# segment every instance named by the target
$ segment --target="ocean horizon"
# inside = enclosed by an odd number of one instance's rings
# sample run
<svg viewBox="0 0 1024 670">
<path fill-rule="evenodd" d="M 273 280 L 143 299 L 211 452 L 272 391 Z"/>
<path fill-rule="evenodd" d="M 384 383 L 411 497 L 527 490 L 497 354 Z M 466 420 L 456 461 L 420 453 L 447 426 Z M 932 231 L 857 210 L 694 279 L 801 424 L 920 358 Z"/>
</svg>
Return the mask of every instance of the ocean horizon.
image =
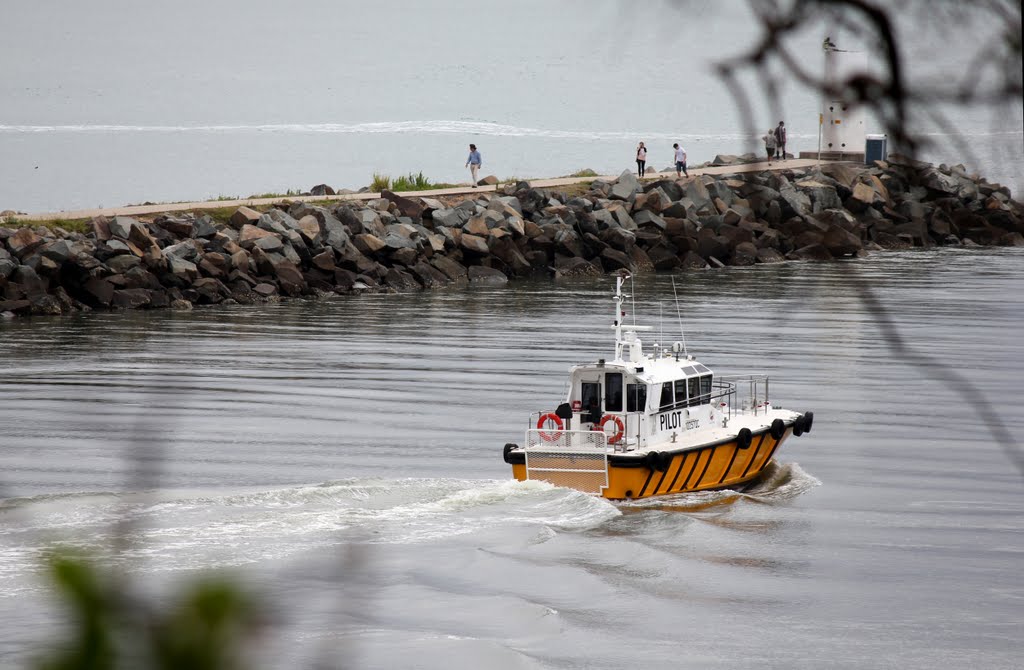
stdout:
<svg viewBox="0 0 1024 670">
<path fill-rule="evenodd" d="M 308 189 L 319 183 L 356 190 L 371 183 L 374 174 L 396 176 L 422 172 L 431 182 L 468 183 L 467 144 L 478 143 L 484 158 L 483 173 L 505 178 L 554 178 L 588 168 L 607 175 L 633 169 L 636 143 L 647 143 L 650 167 L 665 169 L 672 165 L 672 143 L 681 142 L 695 165 L 719 155 L 762 151 L 759 136 L 785 118 L 791 153 L 817 150 L 821 101 L 791 81 L 783 81 L 777 99 L 767 98 L 757 80 L 740 81 L 751 98 L 755 128 L 745 128 L 743 113 L 713 69 L 719 61 L 744 49 L 757 33 L 745 6 L 699 1 L 680 5 L 660 1 L 634 8 L 615 2 L 521 2 L 514 8 L 457 0 L 438 5 L 399 2 L 382 8 L 319 0 L 299 1 L 293 10 L 304 30 L 301 38 L 265 28 L 280 23 L 279 6 L 269 1 L 206 3 L 188 0 L 160 9 L 123 11 L 107 0 L 88 0 L 58 9 L 46 4 L 20 6 L 8 20 L 8 50 L 33 57 L 0 62 L 0 208 L 32 213 L 157 202 L 189 201 Z M 1019 105 L 1003 114 L 957 108 L 946 113 L 950 127 L 916 127 L 930 144 L 917 157 L 931 162 L 957 164 L 1019 192 L 1024 168 L 1022 113 Z M 955 67 L 956 57 L 908 33 L 910 70 Z M 800 35 L 789 47 L 813 64 L 823 64 L 819 35 Z M 39 31 L 41 25 L 75 26 L 74 30 Z M 877 122 L 867 119 L 867 133 L 879 132 Z"/>
</svg>

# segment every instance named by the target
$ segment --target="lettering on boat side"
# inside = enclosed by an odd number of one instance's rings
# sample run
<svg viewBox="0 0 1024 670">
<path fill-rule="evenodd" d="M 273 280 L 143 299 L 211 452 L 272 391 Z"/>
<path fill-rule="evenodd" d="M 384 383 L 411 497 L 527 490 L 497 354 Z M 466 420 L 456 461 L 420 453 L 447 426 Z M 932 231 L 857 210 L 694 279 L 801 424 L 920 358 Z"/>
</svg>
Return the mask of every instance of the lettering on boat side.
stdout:
<svg viewBox="0 0 1024 670">
<path fill-rule="evenodd" d="M 659 425 L 661 431 L 676 429 L 682 427 L 686 430 L 690 430 L 699 427 L 699 419 L 688 419 L 684 421 L 682 417 L 682 411 L 666 412 L 659 415 Z"/>
</svg>

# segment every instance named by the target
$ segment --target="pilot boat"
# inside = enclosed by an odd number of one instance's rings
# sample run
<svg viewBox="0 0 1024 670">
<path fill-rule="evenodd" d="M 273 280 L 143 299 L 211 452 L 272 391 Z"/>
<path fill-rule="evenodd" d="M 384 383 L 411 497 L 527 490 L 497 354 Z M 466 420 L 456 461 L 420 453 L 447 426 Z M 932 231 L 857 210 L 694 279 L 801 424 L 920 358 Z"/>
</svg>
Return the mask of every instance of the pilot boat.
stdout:
<svg viewBox="0 0 1024 670">
<path fill-rule="evenodd" d="M 523 446 L 506 443 L 503 454 L 517 481 L 540 480 L 611 499 L 634 499 L 715 489 L 736 488 L 759 477 L 788 436 L 810 433 L 814 412 L 799 413 L 771 404 L 768 375 L 719 376 L 688 354 L 682 341 L 665 348 L 654 345 L 652 353 L 646 354 L 638 334 L 652 327 L 623 324 L 623 284 L 629 275 L 617 275 L 613 320 L 615 344 L 614 358 L 570 367 L 567 397 L 555 410 L 533 413 Z"/>
</svg>

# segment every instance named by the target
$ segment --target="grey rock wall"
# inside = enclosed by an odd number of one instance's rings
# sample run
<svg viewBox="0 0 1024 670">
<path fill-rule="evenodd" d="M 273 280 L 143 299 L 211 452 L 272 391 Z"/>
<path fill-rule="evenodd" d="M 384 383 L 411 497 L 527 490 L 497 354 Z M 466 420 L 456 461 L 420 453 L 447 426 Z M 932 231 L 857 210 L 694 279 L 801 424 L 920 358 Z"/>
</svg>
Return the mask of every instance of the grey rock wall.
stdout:
<svg viewBox="0 0 1024 670">
<path fill-rule="evenodd" d="M 943 245 L 1024 245 L 1024 210 L 1006 188 L 966 173 L 962 166 L 932 165 L 897 156 L 873 165 L 831 164 L 816 168 L 639 182 L 628 171 L 614 182 L 595 181 L 585 195 L 570 196 L 521 183 L 449 205 L 434 198 L 410 198 L 387 192 L 378 200 L 321 207 L 305 203 L 283 204 L 263 213 L 242 206 L 223 225 L 202 214 L 164 214 L 148 222 L 122 216 L 92 220 L 88 234 L 42 227 L 0 228 L 0 315 L 54 315 L 89 309 L 190 308 L 194 305 L 242 304 L 361 291 L 403 291 L 514 278 L 594 276 L 624 269 L 633 272 L 676 272 L 797 260 L 824 261 L 882 250 Z"/>
</svg>

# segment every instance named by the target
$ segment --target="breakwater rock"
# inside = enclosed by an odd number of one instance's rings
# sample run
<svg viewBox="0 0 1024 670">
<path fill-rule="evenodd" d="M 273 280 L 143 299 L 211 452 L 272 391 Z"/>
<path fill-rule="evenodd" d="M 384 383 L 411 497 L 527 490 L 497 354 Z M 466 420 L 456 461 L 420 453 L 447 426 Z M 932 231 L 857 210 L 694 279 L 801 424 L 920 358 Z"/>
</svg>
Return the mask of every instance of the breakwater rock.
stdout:
<svg viewBox="0 0 1024 670">
<path fill-rule="evenodd" d="M 945 245 L 1024 245 L 1024 210 L 1006 188 L 965 173 L 963 167 L 936 166 L 897 156 L 871 167 L 837 162 L 816 168 L 705 176 L 641 183 L 628 172 L 613 182 L 597 181 L 575 194 L 536 189 L 524 182 L 456 201 L 406 197 L 387 192 L 378 200 L 333 202 L 330 206 L 287 202 L 263 212 L 241 207 L 222 223 L 200 213 L 164 214 L 146 221 L 123 217 L 93 219 L 84 233 L 44 227 L 0 227 L 0 313 L 7 315 L 54 315 L 89 309 L 190 308 L 194 305 L 250 303 L 296 297 L 373 290 L 411 290 L 471 282 L 504 282 L 510 278 L 536 276 L 590 276 L 625 269 L 635 272 L 692 270 L 798 260 L 826 260 L 878 250 Z"/>
</svg>

